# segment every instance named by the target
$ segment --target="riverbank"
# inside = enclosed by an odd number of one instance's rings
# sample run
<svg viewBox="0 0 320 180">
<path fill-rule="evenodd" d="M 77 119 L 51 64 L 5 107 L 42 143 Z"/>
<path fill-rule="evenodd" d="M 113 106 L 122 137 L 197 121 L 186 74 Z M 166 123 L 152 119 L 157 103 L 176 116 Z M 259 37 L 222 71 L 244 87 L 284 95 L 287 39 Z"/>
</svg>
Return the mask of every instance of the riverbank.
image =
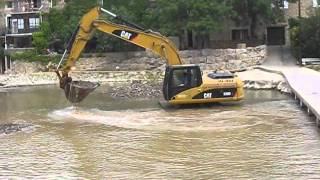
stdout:
<svg viewBox="0 0 320 180">
<path fill-rule="evenodd" d="M 103 93 L 110 93 L 113 97 L 128 98 L 159 97 L 162 93 L 162 83 L 164 72 L 159 70 L 155 71 L 100 71 L 90 72 L 88 71 L 84 72 L 80 71 L 70 73 L 74 80 L 81 80 L 85 81 L 98 82 L 101 84 L 111 86 Z M 275 89 L 285 93 L 290 93 L 290 89 L 282 76 L 276 73 L 271 73 L 256 69 L 253 69 L 242 72 L 235 73 L 244 81 L 244 87 L 247 89 L 260 90 Z M 58 84 L 58 79 L 55 73 L 49 72 L 40 72 L 42 73 L 18 74 L 0 75 L 0 88 L 8 88 L 26 86 L 53 85 Z"/>
</svg>

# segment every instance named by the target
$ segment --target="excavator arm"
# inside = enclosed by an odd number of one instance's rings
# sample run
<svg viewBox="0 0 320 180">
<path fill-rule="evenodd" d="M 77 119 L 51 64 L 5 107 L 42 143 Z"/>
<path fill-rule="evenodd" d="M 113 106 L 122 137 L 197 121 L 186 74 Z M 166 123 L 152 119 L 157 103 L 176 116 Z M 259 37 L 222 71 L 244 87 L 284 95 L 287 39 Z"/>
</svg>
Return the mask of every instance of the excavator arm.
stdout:
<svg viewBox="0 0 320 180">
<path fill-rule="evenodd" d="M 84 88 L 78 85 L 82 83 L 78 83 L 75 87 L 71 85 L 73 79 L 69 77 L 69 73 L 75 65 L 75 63 L 79 58 L 88 41 L 89 41 L 95 32 L 97 30 L 121 39 L 128 42 L 135 44 L 141 47 L 152 51 L 157 54 L 161 57 L 167 61 L 167 65 L 181 65 L 182 63 L 178 51 L 173 43 L 167 38 L 163 36 L 159 33 L 149 30 L 145 31 L 134 27 L 128 27 L 130 26 L 116 24 L 108 21 L 99 20 L 100 15 L 102 11 L 100 7 L 95 7 L 83 16 L 80 22 L 77 30 L 72 39 L 69 43 L 67 50 L 69 53 L 66 63 L 62 70 L 62 76 L 58 71 L 56 72 L 60 80 L 60 87 L 65 90 L 66 96 L 70 102 L 80 102 L 80 99 L 84 99 L 81 96 L 86 96 L 93 90 L 87 89 L 88 87 L 95 88 L 98 86 L 94 85 L 88 86 L 88 82 Z M 82 91 L 86 91 L 89 93 L 82 93 Z M 82 94 L 80 97 L 79 94 Z"/>
<path fill-rule="evenodd" d="M 158 33 L 154 32 L 150 30 L 146 31 L 141 31 L 127 26 L 115 24 L 106 21 L 97 20 L 93 22 L 93 26 L 98 30 L 102 32 L 106 33 L 126 41 L 137 45 L 143 48 L 148 49 L 159 55 L 166 60 L 168 65 L 181 65 L 182 63 L 178 51 L 173 43 L 167 38 Z"/>
<path fill-rule="evenodd" d="M 80 22 L 76 35 L 73 39 L 72 45 L 68 47 L 69 55 L 66 64 L 63 69 L 63 75 L 68 74 L 71 69 L 79 58 L 88 41 L 89 41 L 95 32 L 97 30 L 121 39 L 128 42 L 135 44 L 141 47 L 152 51 L 160 56 L 167 61 L 167 65 L 181 65 L 182 63 L 178 51 L 173 43 L 167 38 L 156 32 L 150 30 L 144 31 L 131 27 L 123 25 L 116 24 L 108 21 L 98 20 L 100 16 L 101 12 L 100 7 L 95 7 L 85 14 Z"/>
<path fill-rule="evenodd" d="M 92 23 L 95 20 L 99 18 L 101 12 L 99 7 L 95 7 L 85 14 L 79 24 L 77 29 L 75 33 L 68 44 L 67 51 L 69 54 L 66 64 L 63 68 L 62 70 L 63 76 L 67 75 L 76 62 L 79 58 L 88 41 L 89 41 L 94 33 L 95 29 L 93 28 Z"/>
</svg>

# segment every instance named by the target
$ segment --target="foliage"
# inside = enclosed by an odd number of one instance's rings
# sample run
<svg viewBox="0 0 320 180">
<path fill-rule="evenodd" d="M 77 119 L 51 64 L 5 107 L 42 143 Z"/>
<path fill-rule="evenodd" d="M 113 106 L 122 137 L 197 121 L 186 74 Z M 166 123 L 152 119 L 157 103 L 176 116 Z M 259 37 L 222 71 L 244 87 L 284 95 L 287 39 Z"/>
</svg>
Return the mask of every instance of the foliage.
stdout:
<svg viewBox="0 0 320 180">
<path fill-rule="evenodd" d="M 0 60 L 4 58 L 5 54 L 4 53 L 4 49 L 1 45 L 0 48 Z"/>
<path fill-rule="evenodd" d="M 258 20 L 261 19 L 265 22 L 271 22 L 279 20 L 280 12 L 279 0 L 177 0 L 173 1 L 163 0 L 152 1 L 148 0 L 104 0 L 104 7 L 132 22 L 137 22 L 144 27 L 158 31 L 167 36 L 177 36 L 184 37 L 187 31 L 194 32 L 198 41 L 208 41 L 208 33 L 221 30 L 222 24 L 228 18 L 232 17 L 237 21 L 248 19 L 248 22 L 252 22 L 251 27 L 252 36 L 255 37 L 255 30 L 259 24 Z M 97 5 L 98 0 L 68 0 L 65 8 L 61 10 L 56 9 L 52 9 L 46 16 L 47 21 L 41 25 L 41 30 L 49 42 L 61 41 L 65 47 L 72 33 L 76 28 L 80 19 L 88 10 Z M 89 44 L 87 49 L 100 52 L 120 50 L 132 50 L 136 49 L 132 45 L 101 33 L 97 33 Z M 118 23 L 124 23 L 105 16 L 103 17 Z M 288 0 L 292 2 L 297 0 Z M 274 4 L 273 8 L 270 4 Z"/>
<path fill-rule="evenodd" d="M 44 33 L 40 31 L 41 32 L 36 32 L 32 34 L 32 38 L 33 38 L 32 44 L 35 48 L 37 52 L 37 53 L 42 54 L 47 49 L 48 45 L 48 41 Z"/>
<path fill-rule="evenodd" d="M 92 0 L 73 0 L 75 1 L 70 1 L 63 10 L 55 9 L 51 9 L 49 13 L 48 14 L 44 14 L 44 16 L 46 20 L 45 22 L 41 24 L 41 31 L 48 41 L 52 42 L 53 41 L 59 40 L 64 43 L 65 46 L 71 35 L 76 28 L 77 24 L 78 24 L 80 19 L 87 10 L 94 6 L 96 1 Z"/>
<path fill-rule="evenodd" d="M 11 59 L 13 60 L 17 60 L 29 62 L 38 62 L 47 63 L 51 62 L 55 63 L 59 62 L 59 61 L 61 57 L 60 55 L 40 55 L 34 50 L 27 50 L 29 51 L 19 52 L 18 52 L 11 54 Z"/>
<path fill-rule="evenodd" d="M 166 35 L 176 35 L 181 36 L 185 30 L 191 30 L 200 35 L 207 35 L 209 32 L 217 30 L 221 27 L 220 25 L 225 17 L 231 14 L 232 8 L 229 3 L 224 3 L 224 0 L 191 0 L 187 1 L 183 0 L 170 1 L 164 0 L 158 0 L 152 5 L 149 0 L 124 0 L 118 1 L 106 0 L 104 8 L 109 9 L 119 15 L 132 22 L 139 22 L 142 26 L 157 30 Z M 97 4 L 97 0 L 70 0 L 63 10 L 52 9 L 49 14 L 46 15 L 47 23 L 42 23 L 41 27 L 43 34 L 47 37 L 49 41 L 61 40 L 65 46 L 83 14 Z M 97 44 L 97 50 L 100 51 L 122 49 L 117 47 L 125 47 L 125 50 L 135 49 L 132 45 L 107 36 L 100 33 L 93 39 Z"/>
<path fill-rule="evenodd" d="M 320 72 L 320 65 L 307 65 L 306 67 Z"/>
<path fill-rule="evenodd" d="M 145 16 L 143 16 L 143 21 L 145 26 L 154 29 L 167 36 L 179 36 L 182 40 L 185 36 L 186 32 L 192 32 L 197 39 L 197 43 L 196 45 L 199 49 L 205 47 L 208 43 L 209 39 L 208 37 L 210 33 L 221 29 L 222 25 L 226 18 L 230 17 L 233 13 L 231 4 L 226 2 L 225 0 L 187 0 L 189 1 L 181 0 L 170 1 L 164 0 L 157 0 L 154 7 L 150 7 L 145 10 Z"/>
<path fill-rule="evenodd" d="M 258 24 L 259 19 L 263 21 L 265 24 L 278 22 L 284 20 L 284 15 L 282 9 L 281 11 L 281 7 L 283 4 L 283 0 L 231 0 L 233 8 L 237 15 L 232 18 L 236 21 L 243 21 L 243 19 L 247 19 L 251 24 L 251 36 L 255 38 L 256 36 L 256 29 Z M 298 0 L 288 0 L 288 2 L 295 2 Z"/>
<path fill-rule="evenodd" d="M 294 48 L 295 54 L 299 57 L 310 57 L 308 58 L 314 57 L 318 58 L 320 57 L 320 53 L 319 49 L 320 45 L 320 9 L 316 10 L 314 14 L 311 14 L 311 16 L 307 18 L 294 19 L 290 19 L 289 23 L 290 29 L 290 36 L 292 44 L 293 50 Z"/>
<path fill-rule="evenodd" d="M 6 2 L 2 1 L 0 3 L 0 8 L 1 8 L 5 7 L 5 3 Z"/>
</svg>

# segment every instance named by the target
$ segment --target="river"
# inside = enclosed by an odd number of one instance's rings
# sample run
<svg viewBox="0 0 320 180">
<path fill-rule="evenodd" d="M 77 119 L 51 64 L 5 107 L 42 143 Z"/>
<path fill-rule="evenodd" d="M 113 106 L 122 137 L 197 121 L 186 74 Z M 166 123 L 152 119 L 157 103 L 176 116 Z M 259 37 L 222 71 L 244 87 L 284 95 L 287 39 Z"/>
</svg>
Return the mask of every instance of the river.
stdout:
<svg viewBox="0 0 320 180">
<path fill-rule="evenodd" d="M 306 115 L 292 98 L 274 91 L 246 91 L 246 100 L 239 103 L 222 104 L 202 107 L 165 110 L 159 107 L 156 100 L 115 100 L 98 91 L 91 95 L 77 108 L 70 106 L 59 89 L 51 86 L 0 90 L 0 124 L 11 123 L 33 124 L 25 131 L 0 136 L 0 179 L 22 178 L 35 179 L 182 179 L 303 179 L 320 178 L 320 135 L 313 119 Z"/>
</svg>

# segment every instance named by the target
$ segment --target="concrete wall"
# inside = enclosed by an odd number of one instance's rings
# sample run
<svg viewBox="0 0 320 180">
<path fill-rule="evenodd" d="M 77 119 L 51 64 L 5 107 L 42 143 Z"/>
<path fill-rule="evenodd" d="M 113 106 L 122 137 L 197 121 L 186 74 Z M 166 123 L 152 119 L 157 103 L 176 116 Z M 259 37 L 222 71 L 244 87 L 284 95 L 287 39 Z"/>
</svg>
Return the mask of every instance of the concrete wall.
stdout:
<svg viewBox="0 0 320 180">
<path fill-rule="evenodd" d="M 302 17 L 306 17 L 312 12 L 314 8 L 313 7 L 313 0 L 301 0 L 301 15 Z M 285 18 L 288 19 L 292 17 L 298 17 L 299 15 L 299 7 L 298 2 L 294 3 L 289 3 L 289 8 L 287 9 L 285 9 Z"/>
</svg>

